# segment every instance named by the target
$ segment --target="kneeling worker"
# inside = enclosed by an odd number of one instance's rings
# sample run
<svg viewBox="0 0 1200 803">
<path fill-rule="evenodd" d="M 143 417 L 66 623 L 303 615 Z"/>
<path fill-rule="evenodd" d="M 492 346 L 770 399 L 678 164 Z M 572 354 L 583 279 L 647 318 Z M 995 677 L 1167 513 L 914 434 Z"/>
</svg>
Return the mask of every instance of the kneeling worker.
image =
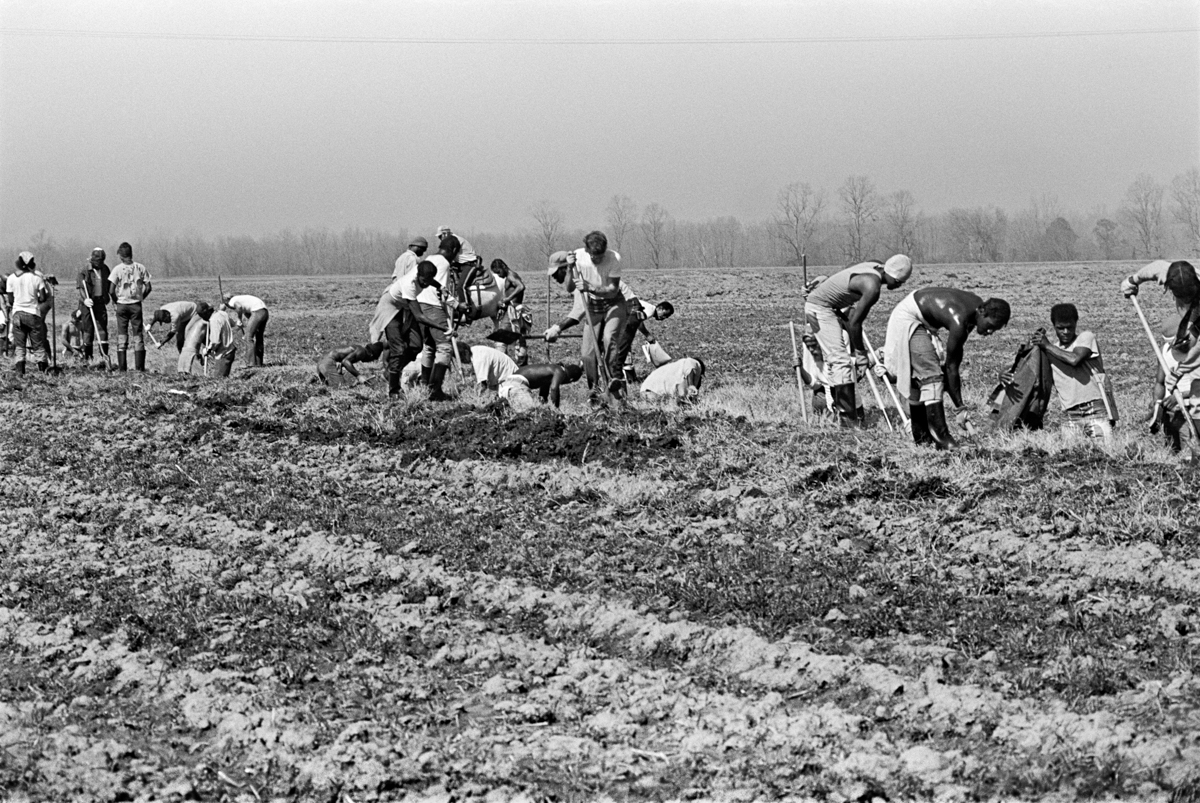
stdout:
<svg viewBox="0 0 1200 803">
<path fill-rule="evenodd" d="M 322 383 L 332 388 L 348 387 L 367 381 L 362 379 L 354 364 L 361 362 L 373 362 L 378 359 L 385 349 L 385 342 L 379 341 L 367 345 L 351 346 L 335 349 L 324 356 L 317 365 L 317 374 Z M 346 378 L 344 374 L 348 374 L 353 380 Z"/>
</svg>

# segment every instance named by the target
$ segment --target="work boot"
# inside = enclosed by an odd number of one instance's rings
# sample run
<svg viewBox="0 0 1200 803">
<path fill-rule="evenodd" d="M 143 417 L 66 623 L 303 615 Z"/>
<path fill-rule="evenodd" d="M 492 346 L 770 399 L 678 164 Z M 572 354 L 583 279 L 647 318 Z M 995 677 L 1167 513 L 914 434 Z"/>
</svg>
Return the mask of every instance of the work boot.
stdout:
<svg viewBox="0 0 1200 803">
<path fill-rule="evenodd" d="M 145 372 L 145 359 L 146 351 L 134 351 L 134 365 L 136 371 Z"/>
<path fill-rule="evenodd" d="M 389 371 L 387 374 L 388 390 L 388 395 L 392 397 L 396 397 L 400 395 L 400 378 L 401 376 L 399 372 L 393 372 Z"/>
<path fill-rule="evenodd" d="M 433 365 L 422 365 L 419 383 L 425 386 L 429 386 L 430 384 L 434 367 Z"/>
<path fill-rule="evenodd" d="M 919 446 L 932 445 L 934 442 L 930 432 L 925 404 L 920 403 L 909 405 L 910 421 L 914 443 Z"/>
<path fill-rule="evenodd" d="M 933 442 L 938 450 L 955 449 L 958 444 L 949 431 L 945 416 L 944 403 L 940 402 L 930 405 L 926 405 L 929 429 Z"/>
<path fill-rule="evenodd" d="M 20 375 L 24 375 L 26 371 L 26 361 L 19 361 L 14 364 L 14 370 L 16 374 Z"/>
<path fill-rule="evenodd" d="M 38 362 L 37 365 L 38 370 L 40 373 L 44 373 L 48 372 L 49 368 L 49 363 L 44 360 Z"/>
<path fill-rule="evenodd" d="M 429 397 L 430 401 L 439 402 L 450 401 L 451 397 L 442 391 L 442 387 L 444 379 L 448 366 L 440 364 L 435 364 L 431 370 L 431 375 L 429 383 L 430 390 Z"/>
<path fill-rule="evenodd" d="M 861 425 L 857 412 L 857 405 L 855 397 L 855 387 L 853 383 L 847 383 L 833 387 L 834 410 L 837 414 L 839 425 L 843 427 L 856 427 Z"/>
<path fill-rule="evenodd" d="M 117 370 L 124 372 L 127 371 L 127 352 L 123 350 L 117 353 L 118 360 L 117 363 Z"/>
<path fill-rule="evenodd" d="M 83 348 L 83 352 L 85 360 L 85 364 L 90 365 L 91 361 L 93 357 L 93 347 L 90 343 Z"/>
</svg>

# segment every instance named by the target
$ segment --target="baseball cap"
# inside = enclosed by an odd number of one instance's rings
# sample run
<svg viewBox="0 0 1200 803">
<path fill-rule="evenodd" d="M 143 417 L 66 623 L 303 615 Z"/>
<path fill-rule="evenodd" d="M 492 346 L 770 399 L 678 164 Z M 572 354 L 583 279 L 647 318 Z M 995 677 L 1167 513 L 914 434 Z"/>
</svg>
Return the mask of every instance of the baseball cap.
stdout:
<svg viewBox="0 0 1200 803">
<path fill-rule="evenodd" d="M 912 275 L 912 264 L 911 260 L 908 256 L 901 254 L 897 254 L 888 259 L 883 266 L 885 274 L 900 282 L 906 281 Z"/>
<path fill-rule="evenodd" d="M 23 251 L 19 253 L 19 259 L 26 265 L 32 264 L 35 259 L 34 255 L 28 251 Z"/>
<path fill-rule="evenodd" d="M 452 230 L 447 226 L 439 226 L 437 230 L 436 235 L 440 238 L 445 235 L 451 234 Z"/>
<path fill-rule="evenodd" d="M 422 236 L 415 236 L 409 243 L 410 247 L 417 245 L 428 248 L 428 241 Z"/>
<path fill-rule="evenodd" d="M 552 275 L 560 269 L 568 264 L 568 259 L 569 255 L 567 251 L 557 251 L 550 255 L 548 267 L 548 275 Z"/>
</svg>

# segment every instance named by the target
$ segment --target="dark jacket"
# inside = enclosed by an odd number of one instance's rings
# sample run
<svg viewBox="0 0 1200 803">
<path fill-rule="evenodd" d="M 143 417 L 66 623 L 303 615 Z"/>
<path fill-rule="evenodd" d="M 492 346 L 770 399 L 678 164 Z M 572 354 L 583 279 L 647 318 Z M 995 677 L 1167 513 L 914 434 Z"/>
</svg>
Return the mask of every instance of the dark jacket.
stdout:
<svg viewBox="0 0 1200 803">
<path fill-rule="evenodd" d="M 90 263 L 78 273 L 76 285 L 80 292 L 95 303 L 105 304 L 109 303 L 111 285 L 109 277 L 110 271 L 107 265 L 103 264 L 94 272 Z"/>
</svg>

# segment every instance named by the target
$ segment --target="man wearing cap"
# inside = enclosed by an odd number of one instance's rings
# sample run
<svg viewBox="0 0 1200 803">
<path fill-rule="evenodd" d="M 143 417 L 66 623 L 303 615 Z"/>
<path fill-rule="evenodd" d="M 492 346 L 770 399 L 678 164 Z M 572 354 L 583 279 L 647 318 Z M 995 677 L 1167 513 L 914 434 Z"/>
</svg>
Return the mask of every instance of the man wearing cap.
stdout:
<svg viewBox="0 0 1200 803">
<path fill-rule="evenodd" d="M 376 310 L 368 328 L 368 342 L 372 344 L 383 341 L 387 344 L 387 375 L 389 396 L 399 396 L 403 369 L 421 354 L 425 339 L 425 328 L 445 330 L 446 322 L 444 312 L 441 320 L 436 321 L 429 318 L 419 300 L 422 292 L 432 288 L 435 297 L 441 286 L 436 277 L 438 267 L 431 261 L 425 260 L 389 286 L 380 297 Z"/>
<path fill-rule="evenodd" d="M 192 302 L 184 301 L 176 301 L 161 306 L 155 313 L 153 319 L 147 328 L 152 328 L 154 324 L 159 323 L 164 324 L 170 327 L 164 336 L 158 347 L 160 348 L 174 336 L 177 352 L 182 352 L 185 339 L 186 329 L 196 312 L 197 304 Z"/>
<path fill-rule="evenodd" d="M 895 255 L 884 263 L 869 261 L 851 266 L 830 276 L 808 294 L 804 308 L 807 323 L 818 341 L 832 388 L 832 405 L 842 426 L 858 424 L 858 405 L 855 392 L 858 371 L 866 371 L 868 364 L 862 328 L 870 311 L 880 297 L 881 288 L 895 289 L 903 285 L 912 273 L 911 259 L 904 255 Z M 849 354 L 843 339 L 843 329 L 849 341 Z"/>
<path fill-rule="evenodd" d="M 39 305 L 51 298 L 49 287 L 36 269 L 35 259 L 32 253 L 23 250 L 16 260 L 16 271 L 8 277 L 5 290 L 15 353 L 14 370 L 19 374 L 25 374 L 27 348 L 40 357 L 37 364 L 40 371 L 46 371 L 49 365 L 46 350 L 46 335 L 45 320 L 39 313 Z"/>
<path fill-rule="evenodd" d="M 459 245 L 458 251 L 452 263 L 459 266 L 471 266 L 475 264 L 478 258 L 475 250 L 470 242 L 463 237 L 456 234 L 447 226 L 440 226 L 437 231 L 436 235 L 439 242 L 439 248 L 444 239 L 448 237 L 454 237 L 457 241 Z"/>
<path fill-rule="evenodd" d="M 391 279 L 392 283 L 415 268 L 425 253 L 428 247 L 428 241 L 422 236 L 414 236 L 410 242 L 407 248 L 396 261 Z"/>
<path fill-rule="evenodd" d="M 80 324 L 83 335 L 83 355 L 89 364 L 93 356 L 94 344 L 98 338 L 101 348 L 108 352 L 108 318 L 107 307 L 110 297 L 110 270 L 106 264 L 106 253 L 101 247 L 94 247 L 91 252 L 88 264 L 78 273 L 76 285 L 80 296 L 80 307 L 83 311 Z"/>
</svg>

